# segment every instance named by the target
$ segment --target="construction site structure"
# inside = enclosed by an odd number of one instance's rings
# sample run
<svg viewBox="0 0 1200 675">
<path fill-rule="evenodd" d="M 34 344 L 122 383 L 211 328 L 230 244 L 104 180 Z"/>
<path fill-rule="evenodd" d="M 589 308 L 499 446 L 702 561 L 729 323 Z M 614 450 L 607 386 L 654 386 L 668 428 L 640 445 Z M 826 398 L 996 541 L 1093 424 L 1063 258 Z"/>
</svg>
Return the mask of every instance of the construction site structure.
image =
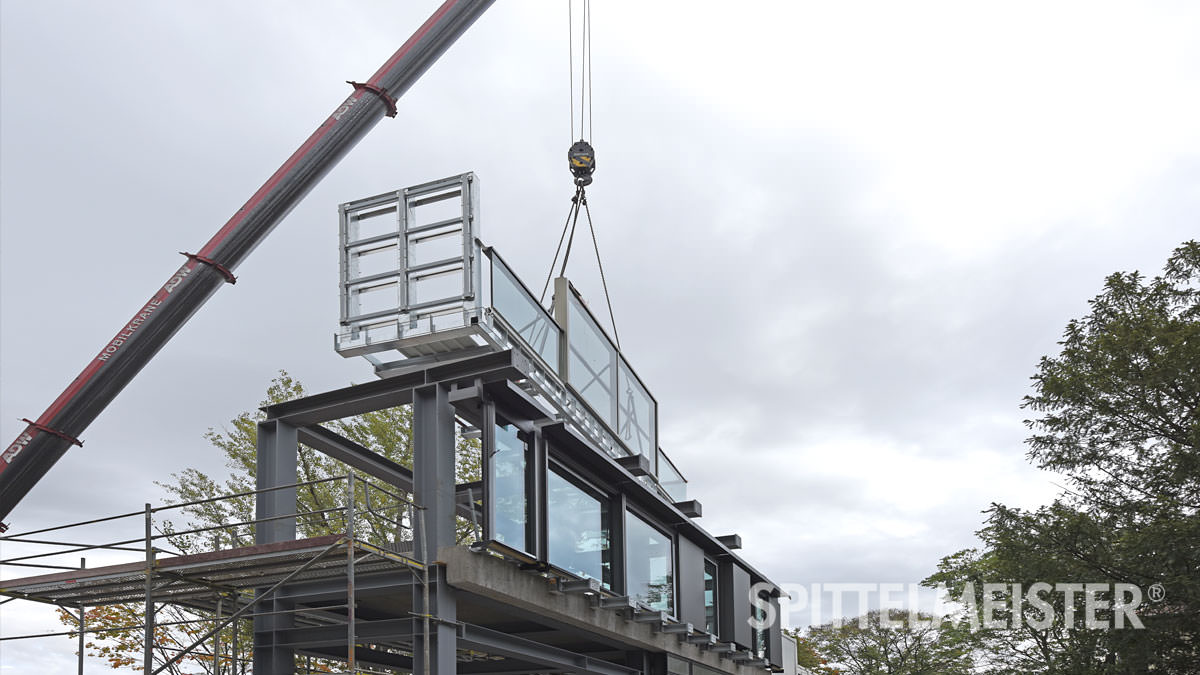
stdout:
<svg viewBox="0 0 1200 675">
<path fill-rule="evenodd" d="M 739 555 L 739 535 L 713 536 L 700 525 L 701 504 L 687 494 L 687 481 L 658 445 L 658 402 L 566 278 L 555 279 L 552 311 L 545 309 L 495 249 L 479 239 L 478 179 L 466 174 L 343 204 L 340 208 L 340 322 L 334 345 L 343 356 L 370 358 L 380 379 L 268 406 L 257 428 L 257 485 L 250 493 L 146 509 L 69 526 L 115 528 L 120 522 L 144 529 L 144 534 L 115 541 L 68 541 L 69 534 L 40 531 L 0 537 L 7 551 L 20 550 L 0 565 L 62 566 L 62 571 L 0 582 L 5 599 L 51 603 L 84 617 L 86 607 L 135 603 L 142 608 L 145 673 L 165 672 L 170 662 L 203 654 L 210 672 L 267 675 L 320 672 L 438 674 L 583 673 L 598 675 L 683 675 L 796 673 L 794 642 L 780 630 L 779 587 Z M 399 406 L 411 406 L 412 465 L 395 462 L 334 431 L 329 422 Z M 297 456 L 302 445 L 344 463 L 346 474 L 324 480 L 323 490 L 342 495 L 332 507 L 305 509 L 303 497 L 315 486 L 297 479 Z M 155 642 L 168 608 L 181 608 L 197 627 L 193 644 L 163 645 Z M 477 438 L 480 478 L 464 482 L 456 477 L 456 450 L 466 438 Z M 201 504 L 230 515 L 217 525 L 188 522 L 187 510 Z M 132 561 L 89 567 L 62 563 L 66 556 L 133 556 Z M 93 627 L 79 625 L 80 649 Z M 175 551 L 187 537 L 193 553 Z"/>
</svg>

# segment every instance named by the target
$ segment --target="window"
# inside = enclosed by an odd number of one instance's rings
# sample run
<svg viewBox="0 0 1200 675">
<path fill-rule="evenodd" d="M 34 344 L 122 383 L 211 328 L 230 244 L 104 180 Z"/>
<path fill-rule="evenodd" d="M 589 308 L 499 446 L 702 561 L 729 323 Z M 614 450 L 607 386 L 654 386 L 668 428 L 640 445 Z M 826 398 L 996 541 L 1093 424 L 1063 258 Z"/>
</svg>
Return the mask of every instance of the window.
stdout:
<svg viewBox="0 0 1200 675">
<path fill-rule="evenodd" d="M 705 631 L 714 635 L 718 634 L 718 624 L 717 601 L 718 596 L 717 583 L 717 566 L 715 562 L 706 558 L 704 562 L 704 596 L 705 618 Z"/>
<path fill-rule="evenodd" d="M 598 579 L 605 588 L 611 588 L 612 574 L 608 500 L 552 469 L 547 472 L 547 501 L 548 559 L 551 564 L 578 576 Z"/>
<path fill-rule="evenodd" d="M 654 609 L 674 614 L 673 597 L 673 539 L 631 512 L 626 523 L 626 591 L 629 596 L 637 598 Z"/>
<path fill-rule="evenodd" d="M 752 643 L 755 656 L 762 658 L 767 658 L 768 642 L 768 630 L 752 628 Z M 766 618 L 766 611 L 756 605 L 752 605 L 752 615 L 756 622 L 763 622 Z M 759 598 L 769 601 L 769 598 L 760 592 Z"/>
<path fill-rule="evenodd" d="M 518 550 L 527 551 L 528 501 L 526 495 L 526 444 L 515 426 L 496 423 L 495 428 L 495 447 L 490 459 L 493 530 L 492 539 Z"/>
</svg>

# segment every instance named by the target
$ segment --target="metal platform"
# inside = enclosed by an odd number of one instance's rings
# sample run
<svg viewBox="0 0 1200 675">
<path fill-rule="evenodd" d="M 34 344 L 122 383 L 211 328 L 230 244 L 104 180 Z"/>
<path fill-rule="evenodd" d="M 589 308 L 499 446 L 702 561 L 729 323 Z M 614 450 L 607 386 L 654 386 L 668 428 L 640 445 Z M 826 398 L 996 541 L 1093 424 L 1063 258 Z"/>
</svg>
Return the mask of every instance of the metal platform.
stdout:
<svg viewBox="0 0 1200 675">
<path fill-rule="evenodd" d="M 346 578 L 347 548 L 353 548 L 358 575 L 420 565 L 401 555 L 336 534 L 326 536 L 156 559 L 150 573 L 156 580 L 153 594 L 157 601 L 184 603 L 198 601 L 207 606 L 214 593 L 252 593 L 254 589 L 269 588 L 308 563 L 307 570 L 290 578 L 296 582 Z M 85 607 L 145 601 L 147 567 L 144 561 L 0 581 L 0 594 L 64 606 Z"/>
</svg>

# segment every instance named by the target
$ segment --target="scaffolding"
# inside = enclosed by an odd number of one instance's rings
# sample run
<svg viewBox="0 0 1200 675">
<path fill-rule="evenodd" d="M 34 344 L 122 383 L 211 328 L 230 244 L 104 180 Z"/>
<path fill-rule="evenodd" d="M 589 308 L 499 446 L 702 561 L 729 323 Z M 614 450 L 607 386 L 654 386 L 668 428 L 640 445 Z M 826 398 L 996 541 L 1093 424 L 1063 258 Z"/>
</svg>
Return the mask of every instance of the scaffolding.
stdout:
<svg viewBox="0 0 1200 675">
<path fill-rule="evenodd" d="M 0 637 L 0 641 L 70 636 L 79 638 L 79 673 L 84 672 L 85 637 L 140 632 L 143 637 L 142 667 L 150 674 L 161 673 L 185 659 L 205 662 L 213 675 L 232 675 L 246 672 L 245 623 L 289 614 L 297 629 L 329 635 L 331 627 L 344 631 L 343 659 L 326 653 L 316 655 L 323 673 L 332 661 L 344 664 L 346 673 L 396 672 L 397 666 L 357 659 L 360 644 L 367 644 L 370 652 L 411 657 L 414 644 L 408 639 L 356 633 L 356 578 L 396 576 L 428 589 L 429 575 L 420 526 L 423 511 L 407 496 L 351 473 L 334 477 L 155 507 L 149 504 L 137 511 L 0 537 L 0 543 L 22 545 L 23 554 L 0 560 L 3 566 L 52 569 L 57 572 L 3 582 L 0 605 L 17 600 L 53 605 L 77 618 L 76 630 Z M 254 499 L 277 491 L 319 488 L 338 499 L 328 506 L 264 518 L 247 517 L 217 524 L 197 522 L 197 514 L 205 512 L 209 522 L 232 512 L 248 516 Z M 340 599 L 326 592 L 320 604 L 283 609 L 263 609 L 265 601 L 278 598 L 282 589 L 300 584 L 330 588 L 343 583 Z M 143 537 L 93 543 L 67 539 L 70 531 L 102 524 L 108 529 L 142 521 Z M 142 622 L 113 626 L 87 626 L 87 608 L 142 604 Z M 291 520 L 306 536 L 291 541 L 255 544 L 256 532 L 270 523 Z M 140 553 L 138 561 L 87 568 L 87 555 L 101 552 Z M 185 632 L 201 634 L 189 644 L 168 645 L 163 628 L 186 627 Z M 160 617 L 168 605 L 196 618 L 163 621 Z M 79 567 L 60 564 L 65 556 L 82 555 Z M 315 672 L 311 653 L 299 672 Z M 179 529 L 171 518 L 188 517 L 190 526 Z M 399 637 L 420 629 L 415 625 L 394 633 Z M 414 622 L 428 631 L 427 617 Z M 186 552 L 205 542 L 204 552 Z"/>
</svg>

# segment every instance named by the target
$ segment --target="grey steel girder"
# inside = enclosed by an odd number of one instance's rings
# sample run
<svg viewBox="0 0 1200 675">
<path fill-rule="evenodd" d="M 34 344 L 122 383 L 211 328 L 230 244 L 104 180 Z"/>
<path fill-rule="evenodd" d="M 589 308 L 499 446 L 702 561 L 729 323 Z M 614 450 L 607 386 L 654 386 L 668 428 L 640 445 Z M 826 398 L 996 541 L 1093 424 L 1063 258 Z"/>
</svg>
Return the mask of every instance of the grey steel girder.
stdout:
<svg viewBox="0 0 1200 675">
<path fill-rule="evenodd" d="M 412 403 L 413 389 L 430 384 L 462 381 L 465 385 L 477 377 L 487 382 L 509 379 L 521 379 L 528 368 L 527 359 L 511 349 L 438 365 L 418 372 L 412 372 L 301 398 L 263 408 L 269 419 L 279 419 L 297 426 L 306 426 L 348 417 L 368 412 Z"/>
</svg>

